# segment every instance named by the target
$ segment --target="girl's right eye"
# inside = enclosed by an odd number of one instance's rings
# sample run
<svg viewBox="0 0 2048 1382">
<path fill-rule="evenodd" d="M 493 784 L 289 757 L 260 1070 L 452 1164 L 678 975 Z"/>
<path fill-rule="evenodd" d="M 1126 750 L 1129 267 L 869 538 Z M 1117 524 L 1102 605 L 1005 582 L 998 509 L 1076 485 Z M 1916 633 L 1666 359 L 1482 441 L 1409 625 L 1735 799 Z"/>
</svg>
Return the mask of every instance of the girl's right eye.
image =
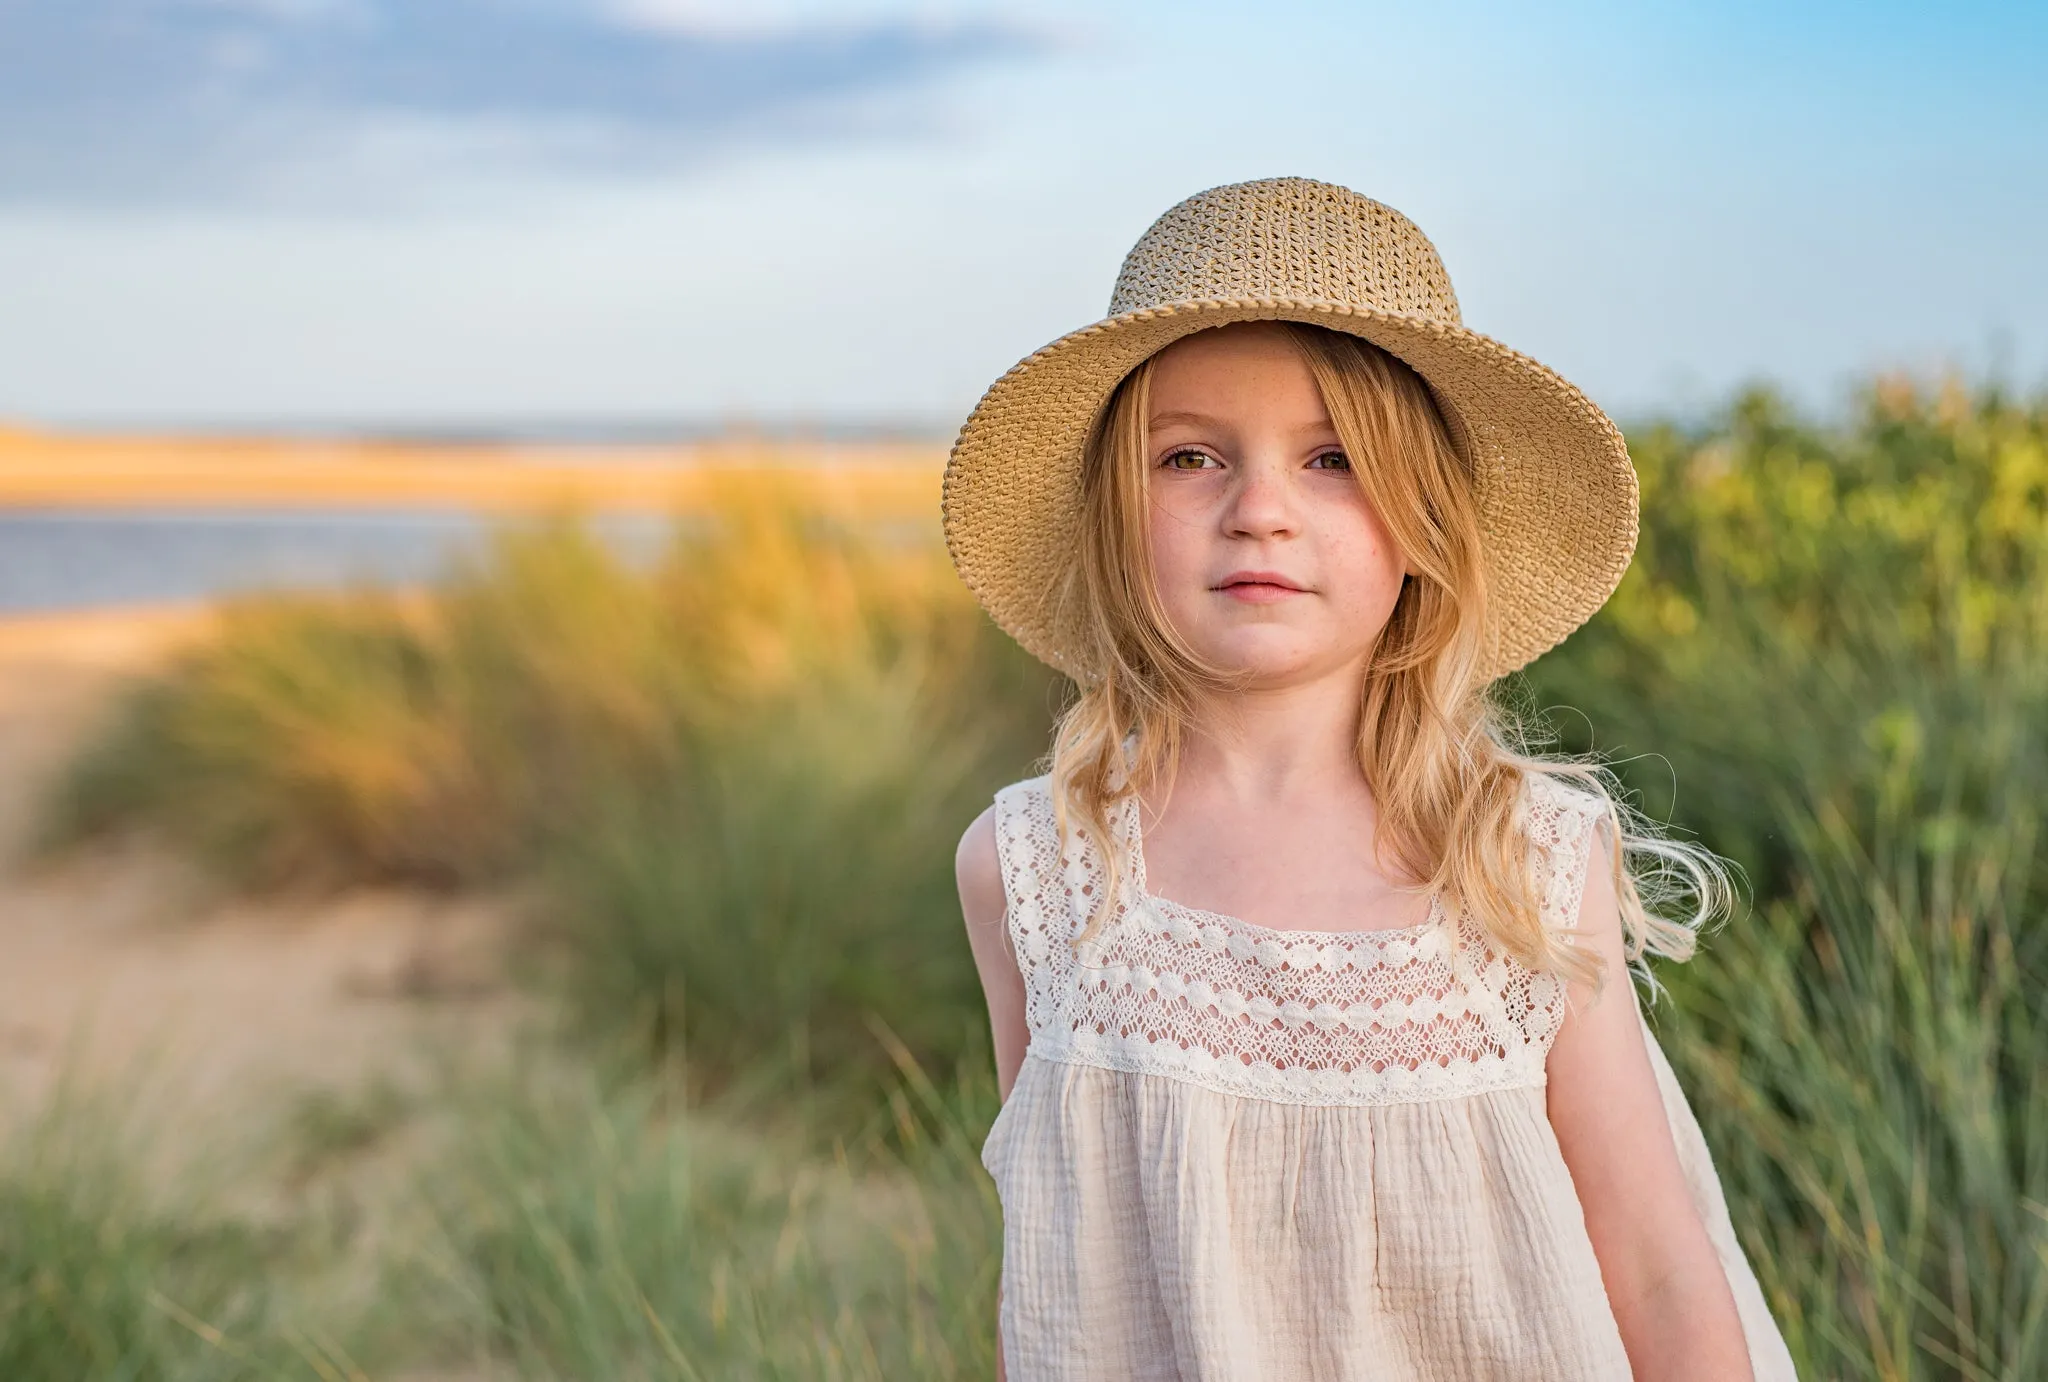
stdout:
<svg viewBox="0 0 2048 1382">
<path fill-rule="evenodd" d="M 1203 469 L 1205 464 L 1213 462 L 1214 458 L 1205 453 L 1190 449 L 1183 449 L 1169 453 L 1160 464 L 1165 468 L 1187 471 Z"/>
</svg>

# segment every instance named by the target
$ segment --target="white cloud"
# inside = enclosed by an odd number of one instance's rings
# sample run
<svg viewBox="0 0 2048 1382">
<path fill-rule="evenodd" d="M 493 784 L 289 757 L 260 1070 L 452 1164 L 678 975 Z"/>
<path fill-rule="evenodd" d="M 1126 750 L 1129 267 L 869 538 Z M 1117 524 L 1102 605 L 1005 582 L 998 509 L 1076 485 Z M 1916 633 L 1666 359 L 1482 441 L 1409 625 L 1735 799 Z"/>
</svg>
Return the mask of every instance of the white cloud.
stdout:
<svg viewBox="0 0 2048 1382">
<path fill-rule="evenodd" d="M 669 169 L 690 166 L 723 149 L 811 135 L 825 115 L 972 63 L 1037 52 L 1043 43 L 1019 28 L 990 21 L 788 17 L 771 25 L 732 23 L 706 12 L 693 22 L 683 10 L 645 11 L 638 22 L 596 0 L 511 4 L 495 0 L 224 0 L 68 0 L 63 6 L 0 6 L 0 204 L 207 203 L 313 189 L 374 203 L 463 180 L 472 168 L 468 151 L 423 161 L 419 149 L 490 150 L 482 171 L 496 174 L 525 162 L 538 171 Z M 375 150 L 408 151 L 378 164 Z"/>
</svg>

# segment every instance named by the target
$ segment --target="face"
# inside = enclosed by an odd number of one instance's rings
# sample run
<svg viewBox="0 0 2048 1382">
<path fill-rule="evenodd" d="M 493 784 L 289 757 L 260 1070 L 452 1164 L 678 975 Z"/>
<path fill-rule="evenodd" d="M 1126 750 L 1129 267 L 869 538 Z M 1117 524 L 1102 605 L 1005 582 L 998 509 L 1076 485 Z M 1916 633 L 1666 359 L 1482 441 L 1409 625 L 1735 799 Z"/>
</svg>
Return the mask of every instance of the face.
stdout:
<svg viewBox="0 0 2048 1382">
<path fill-rule="evenodd" d="M 1174 629 L 1199 655 L 1233 672 L 1249 673 L 1253 687 L 1274 688 L 1362 670 L 1399 597 L 1406 564 L 1356 478 L 1307 364 L 1280 327 L 1269 323 L 1239 323 L 1186 336 L 1155 357 L 1149 391 L 1147 482 L 1150 538 L 1158 593 Z"/>
</svg>

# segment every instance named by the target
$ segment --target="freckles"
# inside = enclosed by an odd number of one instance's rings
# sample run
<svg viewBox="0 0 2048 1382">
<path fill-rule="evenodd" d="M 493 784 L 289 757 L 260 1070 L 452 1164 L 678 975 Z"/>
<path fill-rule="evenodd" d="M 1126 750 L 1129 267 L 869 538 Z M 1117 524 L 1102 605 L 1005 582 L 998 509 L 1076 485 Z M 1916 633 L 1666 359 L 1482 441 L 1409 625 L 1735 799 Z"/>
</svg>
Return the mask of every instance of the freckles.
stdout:
<svg viewBox="0 0 2048 1382">
<path fill-rule="evenodd" d="M 1347 570 L 1368 578 L 1391 560 L 1398 564 L 1391 541 L 1382 533 L 1368 531 L 1346 535 L 1333 545 L 1336 556 Z"/>
<path fill-rule="evenodd" d="M 1357 533 L 1331 546 L 1332 571 L 1346 592 L 1346 603 L 1375 608 L 1398 594 L 1403 572 L 1403 557 L 1391 540 L 1381 533 Z"/>
</svg>

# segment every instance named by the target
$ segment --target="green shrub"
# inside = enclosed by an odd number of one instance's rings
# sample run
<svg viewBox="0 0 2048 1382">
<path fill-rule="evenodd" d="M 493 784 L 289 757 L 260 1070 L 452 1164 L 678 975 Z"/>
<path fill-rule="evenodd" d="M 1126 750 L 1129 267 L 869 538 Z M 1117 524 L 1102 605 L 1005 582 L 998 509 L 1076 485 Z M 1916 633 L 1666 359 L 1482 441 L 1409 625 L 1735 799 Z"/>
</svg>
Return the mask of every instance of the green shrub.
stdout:
<svg viewBox="0 0 2048 1382">
<path fill-rule="evenodd" d="M 2006 745 L 1989 739 L 1990 697 L 2028 696 L 2048 708 L 2048 684 L 2031 678 L 2048 650 L 2048 399 L 2023 407 L 1992 387 L 1971 394 L 1953 381 L 1932 395 L 1894 379 L 1871 385 L 1842 429 L 1824 432 L 1801 421 L 1767 389 L 1742 394 L 1711 427 L 1688 433 L 1666 424 L 1639 429 L 1630 442 L 1643 487 L 1643 532 L 1634 564 L 1613 599 L 1588 626 L 1531 668 L 1526 680 L 1538 701 L 1580 712 L 1557 719 L 1566 744 L 1632 760 L 1625 771 L 1655 813 L 1680 820 L 1747 865 L 1763 897 L 1781 892 L 1792 849 L 1778 817 L 1830 806 L 1866 823 L 1887 780 L 1925 782 L 1959 799 L 1916 798 L 1916 810 L 1981 812 L 2006 777 Z M 1976 767 L 1961 780 L 1921 778 L 1910 767 L 1962 755 Z"/>
<path fill-rule="evenodd" d="M 798 1085 L 852 1067 L 886 1075 L 888 1063 L 868 1031 L 878 1017 L 923 1060 L 945 1062 L 987 1049 L 978 982 L 961 938 L 950 845 L 997 785 L 1022 771 L 1043 738 L 1049 686 L 964 598 L 934 553 L 891 562 L 840 533 L 801 532 L 788 508 L 739 507 L 725 530 L 698 543 L 666 574 L 690 637 L 694 705 L 657 780 L 617 779 L 619 791 L 587 802 L 584 817 L 558 836 L 546 864 L 571 1000 L 584 1024 L 713 1071 L 775 1063 Z"/>
<path fill-rule="evenodd" d="M 546 831 L 574 815 L 579 793 L 621 771 L 656 772 L 669 731 L 668 692 L 685 674 L 653 591 L 576 520 L 560 514 L 542 522 L 506 527 L 424 599 L 367 587 L 336 593 L 256 593 L 224 601 L 220 637 L 184 656 L 130 699 L 113 732 L 76 766 L 54 801 L 44 838 L 57 846 L 128 824 L 149 824 L 188 844 L 232 878 L 257 887 L 403 881 L 439 886 L 496 881 L 519 872 Z"/>
<path fill-rule="evenodd" d="M 626 566 L 572 514 L 498 530 L 482 554 L 415 598 L 376 591 L 246 597 L 227 604 L 222 634 L 134 695 L 118 728 L 79 763 L 58 796 L 49 836 L 61 843 L 136 822 L 158 827 L 251 886 L 401 881 L 449 886 L 538 877 L 545 882 L 557 973 L 582 1028 L 705 1073 L 778 1067 L 800 1088 L 815 1074 L 859 1068 L 870 1098 L 890 1067 L 867 1026 L 877 1016 L 923 1060 L 941 1063 L 987 1048 L 978 985 L 959 933 L 949 846 L 997 785 L 1023 772 L 1042 747 L 1055 685 L 981 615 L 934 541 L 892 541 L 814 504 L 788 476 L 732 474 L 709 486 L 710 512 L 683 523 L 651 572 Z"/>
<path fill-rule="evenodd" d="M 2048 1042 L 2036 999 L 2048 977 L 2048 855 L 2042 850 L 2040 783 L 2048 779 L 2048 407 L 1949 386 L 1931 396 L 1894 380 L 1870 390 L 1848 428 L 1831 435 L 1800 424 L 1768 393 L 1752 392 L 1703 435 L 1653 428 L 1635 447 L 1645 493 L 1645 539 L 1624 588 L 1592 624 L 1530 670 L 1536 699 L 1584 711 L 1584 722 L 1558 717 L 1563 736 L 1635 757 L 1623 769 L 1654 811 L 1674 813 L 1748 868 L 1758 905 L 1682 969 L 1667 969 L 1666 1047 L 1695 1100 L 1742 1235 L 1806 1376 L 1887 1379 L 2033 1377 L 2048 1365 L 2048 1102 L 2040 1086 Z"/>
</svg>

